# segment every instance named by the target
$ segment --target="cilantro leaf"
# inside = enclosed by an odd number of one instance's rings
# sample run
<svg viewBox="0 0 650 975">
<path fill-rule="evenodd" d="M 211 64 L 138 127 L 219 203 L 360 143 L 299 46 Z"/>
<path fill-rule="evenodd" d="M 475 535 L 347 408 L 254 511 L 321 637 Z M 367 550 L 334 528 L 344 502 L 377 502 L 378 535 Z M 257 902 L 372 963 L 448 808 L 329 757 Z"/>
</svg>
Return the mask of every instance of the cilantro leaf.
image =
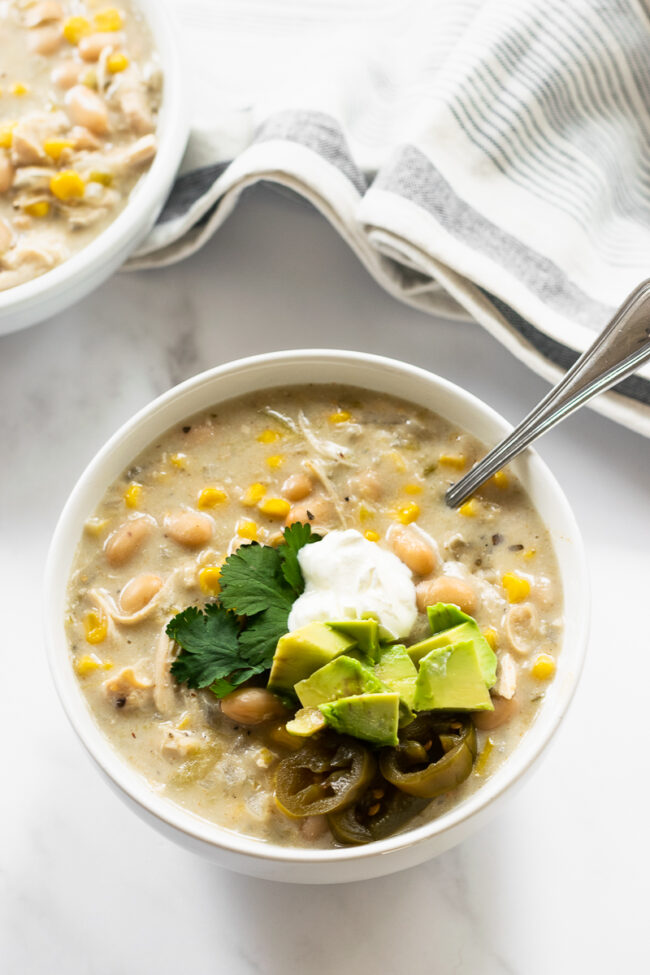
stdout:
<svg viewBox="0 0 650 975">
<path fill-rule="evenodd" d="M 166 628 L 167 635 L 178 643 L 182 650 L 171 666 L 171 671 L 177 681 L 192 687 L 205 687 L 218 680 L 235 675 L 237 684 L 262 670 L 261 666 L 253 666 L 242 659 L 239 650 L 239 627 L 237 619 L 218 604 L 207 604 L 203 612 L 196 607 L 190 607 L 171 619 Z"/>
<path fill-rule="evenodd" d="M 310 526 L 296 523 L 284 530 L 284 541 L 277 549 L 254 542 L 241 548 L 226 559 L 220 574 L 221 593 L 218 602 L 206 604 L 204 611 L 192 606 L 170 620 L 166 633 L 180 645 L 181 651 L 170 670 L 177 681 L 192 687 L 208 687 L 218 697 L 223 697 L 251 677 L 270 668 L 278 641 L 287 631 L 289 614 L 294 601 L 305 589 L 297 554 L 304 545 L 320 540 L 320 536 L 311 532 Z"/>
<path fill-rule="evenodd" d="M 251 616 L 264 611 L 271 607 L 286 608 L 287 614 L 296 596 L 282 575 L 281 560 L 278 550 L 269 546 L 262 546 L 254 542 L 249 545 L 242 546 L 233 554 L 227 558 L 221 570 L 220 579 L 221 591 L 220 598 L 221 604 L 239 615 Z"/>
<path fill-rule="evenodd" d="M 298 558 L 298 552 L 306 545 L 321 540 L 321 536 L 311 531 L 311 527 L 308 523 L 304 524 L 296 522 L 284 530 L 284 544 L 279 546 L 278 551 L 281 561 L 281 569 L 284 577 L 295 593 L 296 597 L 302 594 L 305 586 Z"/>
</svg>

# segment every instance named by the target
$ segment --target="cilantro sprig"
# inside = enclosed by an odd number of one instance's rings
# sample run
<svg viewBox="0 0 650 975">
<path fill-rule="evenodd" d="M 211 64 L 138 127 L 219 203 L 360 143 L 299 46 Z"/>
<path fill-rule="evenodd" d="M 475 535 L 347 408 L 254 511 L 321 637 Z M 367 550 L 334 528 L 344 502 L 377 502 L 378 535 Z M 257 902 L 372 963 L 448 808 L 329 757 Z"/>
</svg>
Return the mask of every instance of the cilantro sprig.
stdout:
<svg viewBox="0 0 650 975">
<path fill-rule="evenodd" d="M 209 687 L 218 698 L 223 696 L 255 675 L 269 670 L 278 640 L 287 630 L 287 621 L 293 603 L 304 590 L 304 583 L 298 559 L 300 548 L 321 539 L 309 526 L 296 523 L 283 530 L 284 541 L 276 548 L 253 543 L 241 547 L 225 560 L 220 576 L 221 593 L 217 602 L 207 604 L 204 608 L 190 607 L 172 618 L 166 628 L 167 635 L 182 649 L 170 669 L 177 682 L 196 688 Z"/>
</svg>

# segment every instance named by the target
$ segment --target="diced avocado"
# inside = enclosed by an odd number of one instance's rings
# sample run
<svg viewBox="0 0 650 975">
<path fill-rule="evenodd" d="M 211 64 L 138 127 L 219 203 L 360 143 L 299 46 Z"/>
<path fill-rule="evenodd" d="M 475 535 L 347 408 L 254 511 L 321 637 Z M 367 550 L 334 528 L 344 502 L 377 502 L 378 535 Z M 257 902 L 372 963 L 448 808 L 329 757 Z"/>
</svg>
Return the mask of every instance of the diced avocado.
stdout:
<svg viewBox="0 0 650 975">
<path fill-rule="evenodd" d="M 354 639 L 360 651 L 374 662 L 376 659 L 379 648 L 379 625 L 376 619 L 371 618 L 356 620 L 328 621 L 327 625 L 335 631 Z"/>
<path fill-rule="evenodd" d="M 398 732 L 400 695 L 395 692 L 384 692 L 359 695 L 340 699 L 318 706 L 329 725 L 341 734 L 346 734 L 379 745 L 394 746 L 398 744 Z"/>
<path fill-rule="evenodd" d="M 287 634 L 280 638 L 273 659 L 268 685 L 269 689 L 279 693 L 293 693 L 294 684 L 308 677 L 318 669 L 355 646 L 356 642 L 353 638 L 334 631 L 322 622 L 314 622 Z"/>
<path fill-rule="evenodd" d="M 377 676 L 389 690 L 398 692 L 402 701 L 408 709 L 412 709 L 414 705 L 417 670 L 408 653 L 403 645 L 395 645 L 381 648 L 378 661 L 374 669 Z"/>
<path fill-rule="evenodd" d="M 414 706 L 416 711 L 437 709 L 464 711 L 493 710 L 493 706 L 484 678 L 475 644 L 471 639 L 453 645 L 434 649 L 421 659 L 416 685 Z"/>
<path fill-rule="evenodd" d="M 450 646 L 456 643 L 470 641 L 474 644 L 486 687 L 491 688 L 496 680 L 497 657 L 483 636 L 475 620 L 462 612 L 454 605 L 440 603 L 427 609 L 434 635 L 409 647 L 407 651 L 415 665 L 432 650 Z"/>
<path fill-rule="evenodd" d="M 340 698 L 372 692 L 381 692 L 387 689 L 371 669 L 352 657 L 343 654 L 317 670 L 308 678 L 297 683 L 293 689 L 304 707 L 314 707 Z"/>
<path fill-rule="evenodd" d="M 434 634 L 441 632 L 466 622 L 474 622 L 474 618 L 463 612 L 456 604 L 439 603 L 427 607 L 427 615 L 429 620 L 431 631 Z"/>
<path fill-rule="evenodd" d="M 291 734 L 300 737 L 309 737 L 314 734 L 323 729 L 326 723 L 325 719 L 322 713 L 316 708 L 309 707 L 300 709 L 291 720 L 286 723 L 286 730 Z"/>
</svg>

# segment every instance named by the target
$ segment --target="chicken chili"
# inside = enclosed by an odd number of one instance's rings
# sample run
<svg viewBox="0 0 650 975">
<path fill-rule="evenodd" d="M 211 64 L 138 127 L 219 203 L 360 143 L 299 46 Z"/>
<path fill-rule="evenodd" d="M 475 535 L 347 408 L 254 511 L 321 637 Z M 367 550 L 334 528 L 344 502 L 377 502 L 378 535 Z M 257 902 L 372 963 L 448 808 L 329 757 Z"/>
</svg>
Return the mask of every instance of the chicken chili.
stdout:
<svg viewBox="0 0 650 975">
<path fill-rule="evenodd" d="M 84 528 L 70 581 L 67 625 L 74 668 L 96 721 L 117 750 L 158 791 L 199 817 L 267 842 L 306 847 L 366 843 L 433 818 L 468 797 L 511 754 L 534 717 L 554 672 L 561 641 L 562 608 L 556 560 L 547 531 L 513 473 L 503 470 L 457 511 L 446 508 L 444 491 L 484 450 L 478 441 L 427 410 L 393 398 L 353 388 L 319 385 L 266 391 L 226 402 L 175 427 L 148 448 L 109 490 Z"/>
<path fill-rule="evenodd" d="M 12 0 L 0 4 L 0 29 L 4 41 L 0 74 L 0 290 L 7 289 L 45 273 L 88 244 L 121 212 L 142 172 L 148 168 L 156 152 L 155 126 L 161 91 L 161 74 L 147 26 L 128 1 L 115 8 L 94 0 Z"/>
</svg>

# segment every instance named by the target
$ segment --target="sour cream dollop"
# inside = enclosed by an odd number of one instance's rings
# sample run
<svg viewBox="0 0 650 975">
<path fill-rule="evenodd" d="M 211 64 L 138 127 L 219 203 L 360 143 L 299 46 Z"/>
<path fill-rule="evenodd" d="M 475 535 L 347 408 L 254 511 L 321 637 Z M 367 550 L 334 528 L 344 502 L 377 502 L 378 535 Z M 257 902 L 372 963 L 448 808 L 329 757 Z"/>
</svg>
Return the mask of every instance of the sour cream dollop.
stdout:
<svg viewBox="0 0 650 975">
<path fill-rule="evenodd" d="M 372 614 L 394 639 L 408 636 L 415 622 L 417 614 L 415 589 L 410 571 L 397 556 L 364 538 L 357 530 L 331 531 L 322 540 L 303 547 L 297 555 L 305 582 L 305 590 L 293 605 L 288 621 L 289 629 L 293 630 L 315 621 L 340 620 L 357 620 Z"/>
</svg>

